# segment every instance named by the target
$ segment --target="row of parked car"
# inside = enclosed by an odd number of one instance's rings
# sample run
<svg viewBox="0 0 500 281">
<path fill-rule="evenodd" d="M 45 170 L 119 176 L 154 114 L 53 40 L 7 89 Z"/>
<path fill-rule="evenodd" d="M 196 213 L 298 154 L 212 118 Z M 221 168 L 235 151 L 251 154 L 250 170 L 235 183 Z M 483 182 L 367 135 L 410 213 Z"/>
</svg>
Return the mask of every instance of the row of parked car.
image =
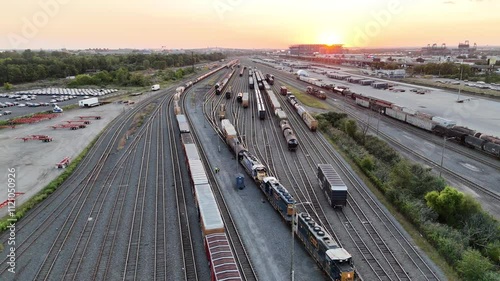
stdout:
<svg viewBox="0 0 500 281">
<path fill-rule="evenodd" d="M 26 103 L 20 103 L 16 101 L 17 102 L 6 102 L 4 103 L 0 102 L 0 108 L 11 107 L 15 106 L 22 107 L 26 106 L 31 107 L 46 106 L 50 106 L 50 103 L 45 102 L 35 103 L 28 102 Z"/>
</svg>

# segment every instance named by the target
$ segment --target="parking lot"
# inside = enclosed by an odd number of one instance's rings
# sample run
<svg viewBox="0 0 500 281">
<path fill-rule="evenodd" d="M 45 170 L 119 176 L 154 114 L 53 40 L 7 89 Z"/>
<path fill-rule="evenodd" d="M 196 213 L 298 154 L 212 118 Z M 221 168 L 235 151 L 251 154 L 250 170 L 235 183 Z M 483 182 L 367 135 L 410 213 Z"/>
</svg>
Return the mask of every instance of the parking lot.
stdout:
<svg viewBox="0 0 500 281">
<path fill-rule="evenodd" d="M 0 94 L 0 120 L 7 120 L 12 118 L 40 112 L 48 111 L 52 110 L 52 107 L 57 104 L 60 107 L 74 104 L 78 104 L 78 100 L 80 100 L 91 97 L 103 97 L 118 90 L 113 89 L 75 89 L 53 88 L 47 88 L 45 89 L 13 92 L 8 94 L 4 93 Z"/>
</svg>

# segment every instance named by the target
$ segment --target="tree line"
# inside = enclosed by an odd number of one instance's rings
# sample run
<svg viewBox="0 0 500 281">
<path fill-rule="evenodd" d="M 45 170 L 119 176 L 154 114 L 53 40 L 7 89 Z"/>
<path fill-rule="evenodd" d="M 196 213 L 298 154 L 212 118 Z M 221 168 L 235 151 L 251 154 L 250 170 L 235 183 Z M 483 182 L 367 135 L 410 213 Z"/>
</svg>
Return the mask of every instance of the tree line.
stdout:
<svg viewBox="0 0 500 281">
<path fill-rule="evenodd" d="M 500 223 L 482 209 L 479 203 L 471 197 L 446 184 L 443 178 L 435 176 L 431 169 L 418 164 L 411 163 L 400 156 L 398 152 L 376 136 L 367 134 L 368 127 L 364 124 L 360 125 L 343 113 L 330 112 L 317 116 L 319 129 L 328 135 L 362 170 L 385 196 L 419 231 L 436 249 L 439 253 L 455 270 L 463 280 L 500 281 Z"/>
<path fill-rule="evenodd" d="M 26 51 L 20 52 L 12 51 L 0 52 L 0 85 L 7 82 L 16 84 L 17 83 L 31 82 L 51 78 L 63 78 L 76 75 L 104 71 L 109 73 L 123 69 L 131 72 L 150 69 L 163 70 L 172 67 L 182 67 L 206 61 L 217 61 L 226 57 L 223 53 L 200 54 L 164 54 L 160 53 L 150 54 L 141 54 L 137 53 L 125 54 L 75 54 L 66 52 L 54 51 L 53 52 L 24 50 Z"/>
</svg>

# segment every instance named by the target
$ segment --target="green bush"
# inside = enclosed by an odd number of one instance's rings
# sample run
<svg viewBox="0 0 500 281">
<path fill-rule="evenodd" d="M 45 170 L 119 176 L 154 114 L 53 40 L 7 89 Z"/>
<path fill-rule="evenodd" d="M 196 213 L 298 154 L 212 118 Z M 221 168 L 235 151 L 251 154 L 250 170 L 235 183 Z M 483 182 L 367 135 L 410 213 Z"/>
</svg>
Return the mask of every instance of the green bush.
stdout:
<svg viewBox="0 0 500 281">
<path fill-rule="evenodd" d="M 367 155 L 361 160 L 361 164 L 360 164 L 362 169 L 366 169 L 365 170 L 370 172 L 373 171 L 374 167 L 374 160 L 372 156 L 368 155 Z"/>
<path fill-rule="evenodd" d="M 486 271 L 487 272 L 494 268 L 491 263 L 487 258 L 483 257 L 479 251 L 475 250 L 468 250 L 463 253 L 462 259 L 458 262 L 456 267 L 458 271 L 464 280 L 477 280 L 484 276 Z"/>
<path fill-rule="evenodd" d="M 435 246 L 438 251 L 445 259 L 450 265 L 454 266 L 461 258 L 462 254 L 465 250 L 466 240 L 460 232 L 448 226 L 436 223 L 432 223 L 426 222 L 422 228 L 426 236 L 431 243 Z"/>
</svg>

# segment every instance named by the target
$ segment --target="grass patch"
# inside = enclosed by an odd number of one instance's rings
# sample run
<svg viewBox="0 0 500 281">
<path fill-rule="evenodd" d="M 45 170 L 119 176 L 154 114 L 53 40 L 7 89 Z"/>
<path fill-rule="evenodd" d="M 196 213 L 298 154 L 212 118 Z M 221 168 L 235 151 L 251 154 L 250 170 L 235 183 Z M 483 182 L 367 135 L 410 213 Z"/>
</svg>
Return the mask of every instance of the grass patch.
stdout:
<svg viewBox="0 0 500 281">
<path fill-rule="evenodd" d="M 330 107 L 321 100 L 317 98 L 304 93 L 303 93 L 297 89 L 289 85 L 285 85 L 290 92 L 303 104 L 309 107 L 317 108 L 322 109 L 329 109 Z"/>
<path fill-rule="evenodd" d="M 63 183 L 73 172 L 99 138 L 101 134 L 100 132 L 91 142 L 76 158 L 72 160 L 70 164 L 65 170 L 62 174 L 52 181 L 39 192 L 22 205 L 16 207 L 16 211 L 13 213 L 8 214 L 8 215 L 0 220 L 0 232 L 4 232 L 11 223 L 10 219 L 15 219 L 15 222 L 19 221 L 27 212 L 41 202 L 57 189 L 57 188 L 63 184 Z"/>
<path fill-rule="evenodd" d="M 151 103 L 153 104 L 150 104 L 145 108 L 139 112 L 134 116 L 131 124 L 125 135 L 121 138 L 118 144 L 117 150 L 120 150 L 124 148 L 129 135 L 130 136 L 133 135 L 137 130 L 137 129 L 143 125 L 144 121 L 145 118 L 152 113 L 156 106 L 156 103 Z"/>
</svg>

